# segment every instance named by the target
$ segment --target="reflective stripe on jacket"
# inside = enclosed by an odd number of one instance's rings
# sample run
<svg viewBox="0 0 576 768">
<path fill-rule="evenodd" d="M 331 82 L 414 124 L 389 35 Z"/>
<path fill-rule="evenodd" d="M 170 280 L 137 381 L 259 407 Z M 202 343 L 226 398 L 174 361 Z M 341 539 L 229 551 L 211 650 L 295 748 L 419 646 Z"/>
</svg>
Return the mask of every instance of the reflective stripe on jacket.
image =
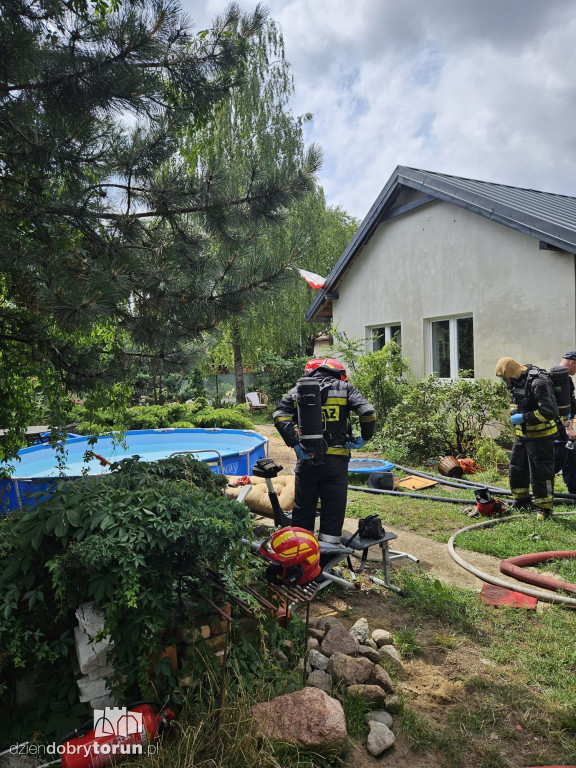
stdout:
<svg viewBox="0 0 576 768">
<path fill-rule="evenodd" d="M 524 415 L 524 423 L 516 426 L 515 432 L 518 437 L 532 439 L 550 437 L 557 434 L 558 429 L 557 424 L 559 413 L 551 382 L 545 371 L 534 367 L 530 367 L 518 380 L 511 380 L 510 390 L 514 407 L 511 409 Z"/>
</svg>

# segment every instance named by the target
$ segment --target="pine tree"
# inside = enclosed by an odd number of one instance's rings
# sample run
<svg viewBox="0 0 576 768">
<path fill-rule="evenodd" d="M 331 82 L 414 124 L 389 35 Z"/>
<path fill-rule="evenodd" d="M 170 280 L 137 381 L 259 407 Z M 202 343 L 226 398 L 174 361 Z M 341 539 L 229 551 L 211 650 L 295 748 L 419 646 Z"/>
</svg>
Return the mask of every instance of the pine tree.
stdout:
<svg viewBox="0 0 576 768">
<path fill-rule="evenodd" d="M 105 13 L 93 13 L 82 5 L 58 0 L 0 0 L 0 226 L 4 235 L 0 257 L 0 427 L 11 428 L 0 450 L 5 456 L 13 453 L 31 412 L 31 381 L 35 376 L 49 403 L 56 403 L 66 391 L 97 392 L 128 376 L 135 360 L 152 356 L 176 366 L 186 359 L 187 348 L 206 331 L 237 311 L 272 279 L 278 268 L 253 247 L 263 222 L 276 221 L 293 201 L 310 189 L 320 159 L 314 151 L 283 167 L 271 169 L 257 157 L 242 178 L 218 155 L 200 157 L 191 138 L 182 152 L 182 135 L 192 136 L 208 123 L 215 108 L 244 77 L 250 44 L 267 20 L 261 7 L 247 15 L 233 5 L 213 28 L 193 36 L 178 5 L 170 0 L 127 0 Z"/>
</svg>

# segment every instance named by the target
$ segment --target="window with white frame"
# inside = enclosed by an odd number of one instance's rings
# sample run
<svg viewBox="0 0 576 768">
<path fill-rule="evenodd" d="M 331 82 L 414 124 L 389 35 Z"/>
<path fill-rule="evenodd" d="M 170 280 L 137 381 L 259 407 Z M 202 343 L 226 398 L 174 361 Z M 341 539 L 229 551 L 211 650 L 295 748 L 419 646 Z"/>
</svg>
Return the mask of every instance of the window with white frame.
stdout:
<svg viewBox="0 0 576 768">
<path fill-rule="evenodd" d="M 474 359 L 473 320 L 472 316 L 465 316 L 433 320 L 429 321 L 430 337 L 430 357 L 431 371 L 437 374 L 439 378 L 457 378 L 460 370 L 465 370 L 472 378 L 474 374 Z"/>
<path fill-rule="evenodd" d="M 392 340 L 394 340 L 401 347 L 401 325 L 399 324 L 390 324 L 372 329 L 373 347 L 373 351 L 377 351 L 383 348 L 385 344 Z"/>
</svg>

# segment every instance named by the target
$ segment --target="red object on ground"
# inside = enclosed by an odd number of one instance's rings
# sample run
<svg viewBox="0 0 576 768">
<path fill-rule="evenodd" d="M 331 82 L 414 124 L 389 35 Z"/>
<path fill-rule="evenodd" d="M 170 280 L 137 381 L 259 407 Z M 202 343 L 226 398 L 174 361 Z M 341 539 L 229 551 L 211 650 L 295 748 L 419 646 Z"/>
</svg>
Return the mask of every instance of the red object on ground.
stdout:
<svg viewBox="0 0 576 768">
<path fill-rule="evenodd" d="M 483 472 L 484 470 L 476 464 L 475 460 L 468 458 L 457 459 L 457 460 L 464 474 L 474 474 L 478 471 Z"/>
<path fill-rule="evenodd" d="M 480 594 L 480 598 L 484 604 L 498 606 L 502 605 L 506 606 L 522 608 L 529 610 L 536 610 L 537 598 L 533 597 L 501 587 L 484 583 Z"/>
<path fill-rule="evenodd" d="M 97 731 L 92 730 L 79 738 L 70 739 L 63 745 L 65 750 L 61 755 L 61 762 L 62 768 L 102 768 L 120 760 L 125 760 L 131 754 L 146 754 L 146 746 L 153 743 L 158 735 L 159 731 L 175 717 L 174 713 L 168 708 L 159 713 L 145 703 L 130 710 L 125 715 L 127 727 L 120 734 L 116 733 L 116 727 L 102 728 L 103 735 L 96 736 Z M 135 732 L 131 727 L 130 718 L 131 713 L 138 713 L 142 715 L 142 729 Z"/>
<path fill-rule="evenodd" d="M 552 577 L 523 570 L 525 567 L 547 562 L 556 559 L 576 559 L 576 551 L 549 551 L 547 552 L 533 553 L 505 559 L 500 562 L 500 571 L 505 574 L 514 578 L 519 581 L 524 582 L 547 589 L 555 591 L 561 590 L 572 592 L 576 591 L 576 584 L 569 583 L 561 581 Z"/>
</svg>

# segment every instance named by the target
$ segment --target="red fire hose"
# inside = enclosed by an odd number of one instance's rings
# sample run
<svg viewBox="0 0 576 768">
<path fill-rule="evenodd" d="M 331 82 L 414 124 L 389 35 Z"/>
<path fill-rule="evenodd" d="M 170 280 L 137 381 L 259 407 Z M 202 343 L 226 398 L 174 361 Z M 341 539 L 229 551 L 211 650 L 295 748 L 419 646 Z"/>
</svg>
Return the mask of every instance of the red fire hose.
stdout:
<svg viewBox="0 0 576 768">
<path fill-rule="evenodd" d="M 549 576 L 523 570 L 525 567 L 547 562 L 556 559 L 572 559 L 576 558 L 576 551 L 550 551 L 520 555 L 502 560 L 499 567 L 500 572 L 517 580 L 547 589 L 555 591 L 561 590 L 571 592 L 576 592 L 576 585 L 571 583 L 564 582 Z"/>
</svg>

